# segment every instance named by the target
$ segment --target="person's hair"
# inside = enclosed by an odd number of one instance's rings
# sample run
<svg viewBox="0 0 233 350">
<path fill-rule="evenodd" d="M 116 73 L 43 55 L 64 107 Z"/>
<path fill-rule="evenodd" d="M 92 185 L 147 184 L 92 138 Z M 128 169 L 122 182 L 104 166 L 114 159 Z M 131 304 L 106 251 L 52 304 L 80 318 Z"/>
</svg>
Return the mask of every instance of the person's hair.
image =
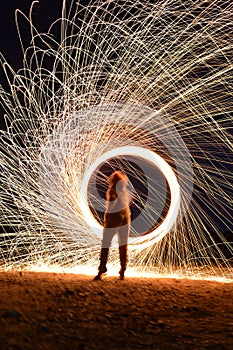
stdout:
<svg viewBox="0 0 233 350">
<path fill-rule="evenodd" d="M 113 172 L 109 177 L 109 186 L 111 187 L 115 187 L 117 183 L 117 182 L 121 180 L 129 182 L 127 181 L 129 180 L 128 178 L 126 174 L 125 174 L 120 170 Z"/>
</svg>

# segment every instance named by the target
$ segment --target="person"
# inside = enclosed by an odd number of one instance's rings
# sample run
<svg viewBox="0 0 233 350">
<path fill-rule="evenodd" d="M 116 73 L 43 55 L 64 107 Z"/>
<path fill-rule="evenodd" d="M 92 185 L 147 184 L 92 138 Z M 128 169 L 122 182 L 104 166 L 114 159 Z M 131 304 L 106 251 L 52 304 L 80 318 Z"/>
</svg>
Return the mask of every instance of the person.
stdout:
<svg viewBox="0 0 233 350">
<path fill-rule="evenodd" d="M 119 170 L 112 173 L 109 178 L 109 185 L 108 189 L 106 193 L 106 210 L 104 216 L 104 226 L 103 233 L 102 246 L 100 254 L 100 264 L 98 269 L 99 271 L 97 275 L 93 280 L 101 280 L 102 275 L 107 272 L 106 264 L 108 259 L 109 249 L 113 238 L 116 233 L 118 234 L 119 254 L 120 258 L 120 262 L 121 268 L 119 272 L 121 281 L 122 279 L 123 281 L 126 268 L 127 260 L 127 247 L 130 228 L 131 218 L 130 204 L 131 198 L 127 188 L 129 178 L 121 171 Z"/>
</svg>

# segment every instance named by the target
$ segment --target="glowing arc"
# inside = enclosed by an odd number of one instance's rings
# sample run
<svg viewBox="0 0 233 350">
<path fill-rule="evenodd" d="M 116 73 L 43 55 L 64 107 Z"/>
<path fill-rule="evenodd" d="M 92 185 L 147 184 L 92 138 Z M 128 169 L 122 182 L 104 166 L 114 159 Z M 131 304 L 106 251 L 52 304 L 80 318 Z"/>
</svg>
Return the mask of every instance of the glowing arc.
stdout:
<svg viewBox="0 0 233 350">
<path fill-rule="evenodd" d="M 80 195 L 80 206 L 84 217 L 87 224 L 98 237 L 102 239 L 102 226 L 94 217 L 88 205 L 88 185 L 93 172 L 103 163 L 112 158 L 127 155 L 138 157 L 143 159 L 151 163 L 158 168 L 162 172 L 168 183 L 170 190 L 171 198 L 170 207 L 164 220 L 158 227 L 142 237 L 129 237 L 129 247 L 135 249 L 140 249 L 148 247 L 162 239 L 172 228 L 176 221 L 180 205 L 180 187 L 173 171 L 169 164 L 160 156 L 156 153 L 148 149 L 137 146 L 124 146 L 115 148 L 103 154 L 96 160 L 93 163 L 86 172 L 82 183 Z"/>
</svg>

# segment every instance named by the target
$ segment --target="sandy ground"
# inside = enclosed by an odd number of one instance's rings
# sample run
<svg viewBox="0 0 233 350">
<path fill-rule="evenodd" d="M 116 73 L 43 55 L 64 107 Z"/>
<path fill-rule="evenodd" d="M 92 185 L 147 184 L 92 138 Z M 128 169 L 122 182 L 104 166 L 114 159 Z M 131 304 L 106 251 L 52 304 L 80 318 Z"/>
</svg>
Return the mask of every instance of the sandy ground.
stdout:
<svg viewBox="0 0 233 350">
<path fill-rule="evenodd" d="M 131 278 L 121 281 L 114 277 L 107 277 L 102 281 L 93 281 L 92 277 L 68 274 L 56 274 L 23 272 L 0 273 L 0 349 L 27 349 L 40 350 L 75 349 L 79 350 L 88 349 L 175 349 L 179 350 L 186 349 L 198 350 L 205 349 L 233 349 L 233 283 L 224 283 L 203 281 L 168 279 L 141 279 Z"/>
</svg>

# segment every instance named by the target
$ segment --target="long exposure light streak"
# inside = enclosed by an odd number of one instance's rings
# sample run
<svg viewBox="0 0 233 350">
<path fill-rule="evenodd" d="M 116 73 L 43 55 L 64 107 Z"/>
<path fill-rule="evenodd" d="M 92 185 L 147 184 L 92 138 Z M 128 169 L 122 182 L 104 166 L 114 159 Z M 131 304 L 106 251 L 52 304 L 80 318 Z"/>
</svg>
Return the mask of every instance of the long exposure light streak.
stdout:
<svg viewBox="0 0 233 350">
<path fill-rule="evenodd" d="M 3 269 L 15 268 L 78 271 L 90 271 L 92 266 L 97 266 L 101 239 L 102 219 L 105 208 L 104 197 L 108 175 L 116 168 L 127 172 L 134 197 L 132 208 L 133 218 L 130 239 L 129 269 L 132 273 L 207 278 L 233 279 L 232 199 L 232 136 L 230 132 L 233 111 L 232 88 L 233 57 L 232 18 L 233 7 L 231 1 L 172 0 L 158 1 L 90 1 L 89 5 L 64 1 L 61 17 L 52 23 L 47 33 L 39 33 L 33 24 L 32 15 L 37 1 L 33 1 L 28 22 L 28 30 L 32 35 L 31 45 L 25 49 L 21 35 L 21 21 L 24 16 L 18 9 L 16 19 L 24 54 L 23 67 L 18 73 L 7 62 L 7 57 L 0 57 L 9 86 L 0 89 L 1 103 L 5 111 L 5 130 L 1 130 L 0 157 L 1 175 L 0 206 L 2 230 L 0 234 L 0 264 Z M 113 247 L 110 261 L 113 271 L 118 269 L 118 251 Z"/>
<path fill-rule="evenodd" d="M 132 155 L 148 161 L 160 169 L 166 178 L 169 184 L 171 192 L 171 204 L 166 216 L 161 225 L 145 236 L 140 237 L 134 237 L 129 240 L 129 246 L 133 248 L 137 248 L 141 249 L 152 245 L 165 236 L 172 228 L 177 216 L 180 204 L 180 193 L 179 186 L 174 173 L 171 168 L 160 156 L 153 152 L 144 148 L 133 146 L 125 146 L 116 148 L 104 154 L 94 162 L 85 175 L 82 185 L 81 192 L 81 203 L 80 207 L 86 220 L 90 227 L 94 229 L 94 233 L 98 234 L 101 240 L 101 235 L 103 227 L 93 216 L 88 204 L 88 185 L 91 177 L 97 167 L 101 164 L 106 162 L 110 159 L 122 155 Z"/>
</svg>

